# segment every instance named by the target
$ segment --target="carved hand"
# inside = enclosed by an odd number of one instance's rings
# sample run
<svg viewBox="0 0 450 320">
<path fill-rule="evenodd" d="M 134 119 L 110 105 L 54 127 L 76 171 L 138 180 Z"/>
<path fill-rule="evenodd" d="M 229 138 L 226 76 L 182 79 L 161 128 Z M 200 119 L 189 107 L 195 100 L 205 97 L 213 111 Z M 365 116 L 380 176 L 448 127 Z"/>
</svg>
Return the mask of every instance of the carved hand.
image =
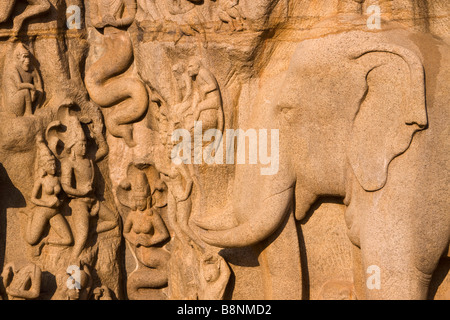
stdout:
<svg viewBox="0 0 450 320">
<path fill-rule="evenodd" d="M 117 27 L 117 20 L 111 15 L 105 15 L 102 20 L 104 26 L 110 25 L 111 26 Z"/>
<path fill-rule="evenodd" d="M 36 90 L 34 85 L 29 83 L 22 83 L 20 84 L 19 85 L 19 90 L 23 90 L 26 89 L 35 91 Z"/>
</svg>

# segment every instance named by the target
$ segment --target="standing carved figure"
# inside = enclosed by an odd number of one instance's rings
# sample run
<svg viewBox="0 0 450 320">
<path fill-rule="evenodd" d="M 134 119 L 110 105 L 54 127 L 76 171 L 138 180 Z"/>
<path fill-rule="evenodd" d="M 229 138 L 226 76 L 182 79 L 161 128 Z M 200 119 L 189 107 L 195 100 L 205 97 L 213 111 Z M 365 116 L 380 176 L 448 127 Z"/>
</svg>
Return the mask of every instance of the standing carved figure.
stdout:
<svg viewBox="0 0 450 320">
<path fill-rule="evenodd" d="M 93 161 L 86 156 L 86 141 L 84 133 L 79 123 L 78 126 L 70 129 L 72 133 L 66 150 L 70 152 L 70 156 L 61 159 L 61 183 L 64 190 L 68 196 L 72 199 L 70 204 L 72 209 L 72 216 L 74 228 L 74 237 L 75 241 L 71 258 L 73 262 L 79 257 L 86 243 L 89 230 L 89 221 L 90 217 L 96 215 L 98 211 L 98 204 L 95 198 L 93 185 L 95 176 L 94 171 Z"/>
<path fill-rule="evenodd" d="M 39 241 L 48 223 L 60 238 L 57 239 L 47 239 L 45 243 L 50 244 L 67 246 L 73 243 L 72 234 L 69 226 L 66 220 L 60 212 L 62 203 L 59 197 L 61 190 L 61 185 L 59 179 L 56 175 L 56 165 L 55 158 L 47 147 L 42 138 L 38 140 L 38 153 L 37 157 L 38 165 L 38 178 L 35 182 L 32 192 L 31 202 L 36 206 L 31 209 L 30 215 L 28 219 L 25 236 L 26 241 L 31 245 L 36 245 Z"/>
<path fill-rule="evenodd" d="M 35 16 L 39 15 L 48 11 L 51 7 L 49 0 L 26 0 L 28 5 L 24 11 L 20 14 L 14 18 L 13 25 L 13 31 L 16 35 L 20 31 L 25 20 Z M 18 0 L 4 0 L 0 2 L 0 23 L 6 22 L 12 14 L 15 5 Z"/>
<path fill-rule="evenodd" d="M 197 187 L 199 184 L 193 176 L 194 174 L 192 169 L 182 162 L 179 164 L 175 164 L 172 160 L 171 162 L 174 145 L 170 138 L 166 145 L 168 156 L 168 161 L 170 164 L 162 169 L 161 178 L 166 184 L 168 189 L 168 198 L 167 202 L 168 210 L 168 218 L 176 237 L 185 245 L 191 245 L 196 244 L 202 251 L 205 247 L 204 242 L 198 237 L 196 233 L 192 231 L 189 225 L 189 220 L 191 216 L 192 208 L 192 201 L 191 196 L 195 180 Z"/>
<path fill-rule="evenodd" d="M 42 80 L 36 68 L 32 62 L 32 57 L 30 52 L 22 43 L 18 43 L 13 54 L 14 64 L 6 64 L 3 76 L 2 86 L 3 100 L 3 111 L 12 116 L 28 116 L 33 114 L 36 108 L 40 107 L 43 95 L 43 89 Z"/>
<path fill-rule="evenodd" d="M 93 0 L 91 4 L 91 20 L 93 27 L 102 31 L 105 48 L 104 54 L 87 70 L 85 80 L 86 87 L 92 100 L 103 108 L 113 108 L 105 117 L 106 128 L 113 136 L 123 138 L 129 147 L 133 147 L 137 144 L 133 139 L 133 131 L 132 124 L 145 115 L 148 107 L 148 95 L 146 87 L 141 80 L 131 76 L 124 76 L 125 72 L 130 68 L 134 60 L 133 46 L 127 28 L 133 23 L 137 8 L 135 0 Z"/>
</svg>

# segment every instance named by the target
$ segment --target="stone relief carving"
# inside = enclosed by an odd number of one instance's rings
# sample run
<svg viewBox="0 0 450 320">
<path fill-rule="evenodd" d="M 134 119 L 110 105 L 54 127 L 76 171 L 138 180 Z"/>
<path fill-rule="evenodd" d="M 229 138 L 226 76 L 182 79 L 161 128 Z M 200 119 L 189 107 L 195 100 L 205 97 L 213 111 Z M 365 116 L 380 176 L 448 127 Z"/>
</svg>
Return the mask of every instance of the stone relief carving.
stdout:
<svg viewBox="0 0 450 320">
<path fill-rule="evenodd" d="M 227 0 L 26 0 L 0 3 L 0 56 L 1 80 L 0 129 L 0 298 L 10 300 L 164 300 L 291 299 L 342 300 L 369 299 L 448 299 L 450 290 L 449 261 L 450 217 L 448 213 L 448 125 L 450 50 L 449 5 L 441 1 L 401 0 L 375 1 L 355 0 L 329 1 Z M 273 161 L 277 170 L 272 174 L 261 174 Z M 79 23 L 70 27 L 63 18 L 69 15 Z M 80 8 L 72 13 L 66 11 L 69 6 Z M 215 163 L 204 161 L 212 153 Z"/>
<path fill-rule="evenodd" d="M 87 70 L 85 79 L 86 87 L 92 100 L 104 108 L 114 108 L 105 118 L 107 128 L 112 135 L 123 139 L 129 147 L 134 147 L 132 124 L 146 113 L 148 106 L 148 95 L 145 86 L 139 79 L 132 76 L 128 77 L 120 76 L 128 70 L 133 62 L 133 50 L 131 40 L 126 30 L 133 22 L 136 12 L 136 1 L 105 1 L 99 0 L 91 2 L 91 21 L 94 28 L 102 30 L 105 49 L 105 53 Z"/>
<path fill-rule="evenodd" d="M 40 15 L 50 10 L 51 4 L 48 0 L 27 0 L 27 6 L 25 10 L 21 13 L 13 18 L 13 23 L 12 32 L 16 35 L 21 31 L 24 21 L 31 18 Z M 2 2 L 0 9 L 0 24 L 6 21 L 11 17 L 17 1 L 15 0 L 7 0 Z"/>
<path fill-rule="evenodd" d="M 5 264 L 1 275 L 4 287 L 9 300 L 31 300 L 39 297 L 41 285 L 41 277 L 42 273 L 39 267 L 32 263 L 31 263 L 17 270 L 14 263 Z"/>
<path fill-rule="evenodd" d="M 35 65 L 32 61 L 33 57 L 29 51 L 22 43 L 18 43 L 15 47 L 13 54 L 13 61 L 6 65 L 3 75 L 2 87 L 3 95 L 3 112 L 13 117 L 28 116 L 33 114 L 37 108 L 41 107 L 43 95 L 43 85 L 41 77 Z"/>
</svg>

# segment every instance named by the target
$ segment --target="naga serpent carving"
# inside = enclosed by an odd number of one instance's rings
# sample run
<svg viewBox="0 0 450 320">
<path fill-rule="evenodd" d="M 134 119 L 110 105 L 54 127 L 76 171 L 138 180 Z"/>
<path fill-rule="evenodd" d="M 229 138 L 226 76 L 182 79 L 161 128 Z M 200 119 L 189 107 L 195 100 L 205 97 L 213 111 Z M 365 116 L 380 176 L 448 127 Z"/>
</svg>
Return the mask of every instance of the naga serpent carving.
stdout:
<svg viewBox="0 0 450 320">
<path fill-rule="evenodd" d="M 107 129 L 113 136 L 122 138 L 130 148 L 137 145 L 133 139 L 133 131 L 132 124 L 144 116 L 148 107 L 148 94 L 144 83 L 139 79 L 125 74 L 133 63 L 134 57 L 132 43 L 126 28 L 133 22 L 136 11 L 136 0 L 98 0 L 93 2 L 91 9 L 91 20 L 94 27 L 99 30 L 103 29 L 103 38 L 105 49 L 104 54 L 86 71 L 85 85 L 92 100 L 103 108 L 112 108 L 110 112 L 105 114 L 105 121 Z M 122 16 L 125 7 L 127 12 L 127 16 Z"/>
</svg>

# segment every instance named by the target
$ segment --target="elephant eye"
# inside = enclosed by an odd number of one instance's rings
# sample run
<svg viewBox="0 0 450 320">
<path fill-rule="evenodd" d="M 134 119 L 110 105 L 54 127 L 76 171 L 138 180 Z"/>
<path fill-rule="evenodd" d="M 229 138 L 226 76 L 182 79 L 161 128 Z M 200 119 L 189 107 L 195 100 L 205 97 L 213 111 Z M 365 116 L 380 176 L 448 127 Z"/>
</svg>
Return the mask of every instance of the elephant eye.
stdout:
<svg viewBox="0 0 450 320">
<path fill-rule="evenodd" d="M 293 108 L 288 106 L 280 106 L 280 113 L 281 111 L 282 115 L 286 116 L 289 116 L 291 110 L 292 112 Z"/>
</svg>

